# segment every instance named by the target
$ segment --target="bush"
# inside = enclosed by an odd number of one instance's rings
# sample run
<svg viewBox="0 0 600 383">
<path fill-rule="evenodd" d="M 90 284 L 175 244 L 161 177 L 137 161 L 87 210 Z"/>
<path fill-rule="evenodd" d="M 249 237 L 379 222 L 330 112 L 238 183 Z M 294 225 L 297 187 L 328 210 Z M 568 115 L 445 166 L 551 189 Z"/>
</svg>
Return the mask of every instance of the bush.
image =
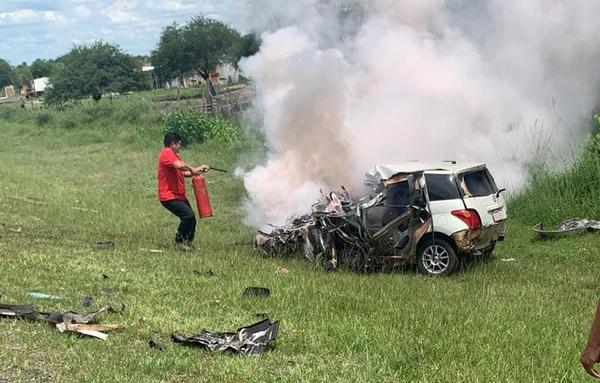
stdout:
<svg viewBox="0 0 600 383">
<path fill-rule="evenodd" d="M 207 139 L 226 144 L 230 144 L 234 143 L 239 142 L 240 138 L 240 130 L 238 125 L 228 120 L 222 119 L 215 117 L 208 117 L 207 122 L 205 128 L 205 136 Z"/>
<path fill-rule="evenodd" d="M 185 145 L 192 143 L 202 143 L 206 139 L 228 144 L 239 141 L 240 133 L 238 126 L 232 122 L 219 118 L 200 113 L 194 110 L 183 111 L 179 108 L 177 108 L 166 114 L 163 120 L 163 133 L 176 132 L 182 136 L 182 144 Z"/>
</svg>

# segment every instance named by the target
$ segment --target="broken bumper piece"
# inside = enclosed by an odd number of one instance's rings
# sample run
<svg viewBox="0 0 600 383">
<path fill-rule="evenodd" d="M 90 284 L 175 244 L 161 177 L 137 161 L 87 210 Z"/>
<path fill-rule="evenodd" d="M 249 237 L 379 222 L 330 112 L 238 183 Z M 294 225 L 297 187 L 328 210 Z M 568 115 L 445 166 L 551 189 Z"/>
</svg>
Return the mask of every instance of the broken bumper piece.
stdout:
<svg viewBox="0 0 600 383">
<path fill-rule="evenodd" d="M 230 351 L 249 355 L 262 353 L 266 348 L 269 343 L 276 339 L 279 327 L 279 321 L 271 322 L 268 318 L 249 326 L 240 328 L 234 332 L 212 332 L 204 329 L 197 334 L 187 338 L 178 332 L 172 333 L 172 340 L 177 343 L 204 348 L 213 351 Z"/>
</svg>

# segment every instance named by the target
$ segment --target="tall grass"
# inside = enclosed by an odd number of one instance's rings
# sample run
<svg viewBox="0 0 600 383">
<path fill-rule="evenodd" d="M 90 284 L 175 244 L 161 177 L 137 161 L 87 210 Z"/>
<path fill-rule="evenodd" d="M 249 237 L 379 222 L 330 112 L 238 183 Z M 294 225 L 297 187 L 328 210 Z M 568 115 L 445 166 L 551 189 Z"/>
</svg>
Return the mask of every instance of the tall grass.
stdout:
<svg viewBox="0 0 600 383">
<path fill-rule="evenodd" d="M 523 191 L 511 199 L 510 207 L 514 217 L 527 224 L 533 224 L 540 222 L 555 224 L 566 219 L 576 217 L 596 219 L 600 219 L 600 133 L 595 133 L 586 142 L 582 154 L 567 169 L 553 170 L 543 164 L 529 167 L 529 182 Z"/>
</svg>

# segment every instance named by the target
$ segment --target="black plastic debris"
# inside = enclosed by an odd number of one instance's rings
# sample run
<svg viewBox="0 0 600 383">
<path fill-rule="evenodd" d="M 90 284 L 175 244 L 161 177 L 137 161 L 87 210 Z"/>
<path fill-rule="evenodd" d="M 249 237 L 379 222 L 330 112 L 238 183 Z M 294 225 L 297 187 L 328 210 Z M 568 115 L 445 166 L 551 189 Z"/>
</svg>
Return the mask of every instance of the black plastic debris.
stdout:
<svg viewBox="0 0 600 383">
<path fill-rule="evenodd" d="M 165 351 L 166 347 L 166 346 L 164 343 L 153 340 L 155 339 L 150 339 L 148 343 L 148 344 L 150 348 L 154 348 L 160 351 Z"/>
<path fill-rule="evenodd" d="M 82 306 L 87 308 L 92 306 L 94 302 L 93 298 L 89 296 L 85 296 L 82 303 Z"/>
<path fill-rule="evenodd" d="M 216 276 L 216 275 L 211 269 L 204 271 L 193 270 L 193 273 L 199 276 L 206 277 L 208 278 Z"/>
<path fill-rule="evenodd" d="M 271 293 L 269 289 L 268 288 L 260 287 L 248 287 L 244 290 L 243 295 L 243 297 L 269 297 Z"/>
<path fill-rule="evenodd" d="M 110 241 L 105 241 L 103 242 L 97 242 L 94 244 L 94 248 L 97 249 L 113 249 L 114 247 L 114 243 Z"/>
<path fill-rule="evenodd" d="M 278 321 L 272 322 L 268 318 L 246 327 L 242 327 L 233 332 L 212 332 L 205 329 L 190 337 L 186 337 L 178 332 L 174 332 L 171 337 L 174 342 L 203 348 L 213 351 L 230 351 L 248 355 L 259 354 L 265 351 L 268 344 L 276 339 L 278 333 L 279 325 Z"/>
<path fill-rule="evenodd" d="M 0 317 L 13 317 L 17 318 L 31 316 L 35 315 L 35 306 L 31 305 L 20 305 L 4 304 L 0 304 Z"/>
</svg>

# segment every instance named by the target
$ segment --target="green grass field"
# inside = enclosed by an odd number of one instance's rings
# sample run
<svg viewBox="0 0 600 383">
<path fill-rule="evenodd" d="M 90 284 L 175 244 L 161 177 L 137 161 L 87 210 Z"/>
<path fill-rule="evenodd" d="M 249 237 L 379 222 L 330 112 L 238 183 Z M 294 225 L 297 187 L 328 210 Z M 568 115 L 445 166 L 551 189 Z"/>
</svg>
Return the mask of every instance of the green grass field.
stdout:
<svg viewBox="0 0 600 383">
<path fill-rule="evenodd" d="M 94 310 L 104 305 L 127 306 L 124 313 L 99 317 L 102 323 L 124 323 L 128 328 L 111 334 L 107 342 L 60 333 L 47 324 L 0 319 L 0 382 L 485 382 L 589 382 L 578 362 L 599 293 L 598 274 L 600 235 L 591 234 L 562 240 L 539 242 L 530 227 L 539 217 L 551 219 L 550 225 L 569 217 L 566 207 L 578 200 L 549 188 L 539 203 L 556 206 L 559 211 L 545 216 L 538 205 L 539 183 L 511 204 L 507 241 L 499 245 L 491 261 L 466 263 L 457 275 L 440 279 L 422 277 L 412 270 L 359 275 L 346 271 L 327 273 L 307 262 L 291 259 L 266 259 L 256 254 L 248 244 L 253 232 L 241 223 L 242 182 L 230 174 L 208 173 L 207 179 L 215 216 L 198 222 L 196 251 L 190 254 L 173 251 L 170 245 L 177 222 L 155 199 L 155 166 L 162 139 L 156 116 L 138 116 L 127 121 L 128 113 L 110 112 L 124 121 L 104 126 L 101 117 L 63 127 L 59 115 L 52 114 L 51 126 L 19 111 L 0 114 L 0 303 L 35 303 L 40 310 L 81 310 L 84 296 L 94 297 Z M 278 340 L 270 351 L 258 357 L 211 353 L 170 343 L 170 333 L 177 330 L 189 335 L 201 329 L 231 330 L 257 321 L 260 312 L 282 322 Z M 194 164 L 207 163 L 232 169 L 238 162 L 240 147 L 224 148 L 211 142 L 183 149 L 183 159 Z M 246 286 L 266 286 L 273 292 L 269 298 L 244 299 L 241 293 Z M 62 301 L 30 300 L 26 293 L 36 291 L 65 297 Z M 164 353 L 147 347 L 151 338 L 167 343 Z M 95 250 L 92 244 L 101 241 L 114 241 L 114 250 Z M 212 269 L 218 276 L 206 279 L 192 272 Z M 598 218 L 597 210 L 590 211 L 589 218 Z M 290 272 L 277 273 L 281 266 Z"/>
</svg>

